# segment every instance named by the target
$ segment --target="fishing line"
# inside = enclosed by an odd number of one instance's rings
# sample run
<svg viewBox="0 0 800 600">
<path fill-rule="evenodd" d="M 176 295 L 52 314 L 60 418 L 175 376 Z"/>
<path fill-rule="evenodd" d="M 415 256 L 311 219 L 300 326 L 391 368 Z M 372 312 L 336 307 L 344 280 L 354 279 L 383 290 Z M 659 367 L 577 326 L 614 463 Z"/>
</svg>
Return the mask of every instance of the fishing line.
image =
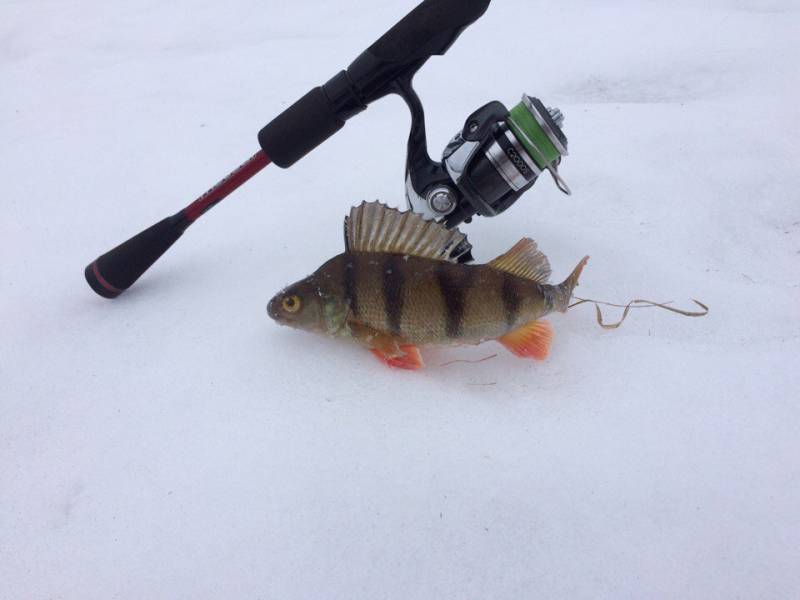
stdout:
<svg viewBox="0 0 800 600">
<path fill-rule="evenodd" d="M 438 365 L 438 367 L 446 367 L 455 364 L 460 363 L 475 364 L 483 362 L 497 357 L 498 355 L 496 353 L 480 359 L 473 360 L 461 359 L 452 360 Z"/>
<path fill-rule="evenodd" d="M 704 310 L 700 311 L 692 311 L 675 308 L 668 305 L 672 302 L 655 302 L 643 299 L 635 299 L 624 305 L 590 299 L 586 299 L 575 296 L 573 297 L 578 301 L 568 306 L 568 310 L 585 303 L 590 303 L 595 306 L 598 325 L 605 329 L 616 329 L 624 322 L 632 308 L 660 308 L 687 317 L 701 317 L 707 315 L 709 311 L 709 307 L 696 299 L 691 300 Z M 603 316 L 600 305 L 615 307 L 624 309 L 621 317 L 619 321 L 615 323 L 604 323 Z"/>
</svg>

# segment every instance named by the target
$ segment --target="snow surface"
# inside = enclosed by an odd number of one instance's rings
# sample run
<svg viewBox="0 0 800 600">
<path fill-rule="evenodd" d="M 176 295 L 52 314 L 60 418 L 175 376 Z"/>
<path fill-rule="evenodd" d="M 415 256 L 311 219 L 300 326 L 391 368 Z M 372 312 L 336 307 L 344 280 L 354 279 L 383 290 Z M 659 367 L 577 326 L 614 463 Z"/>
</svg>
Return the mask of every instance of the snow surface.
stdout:
<svg viewBox="0 0 800 600">
<path fill-rule="evenodd" d="M 496 345 L 426 351 L 428 370 L 416 373 L 389 371 L 362 349 L 275 326 L 264 314 L 267 298 L 342 249 L 341 220 L 349 205 L 377 198 L 401 206 L 408 113 L 398 97 L 380 101 L 290 171 L 271 167 L 202 220 L 128 293 L 112 303 L 92 294 L 81 271 L 96 255 L 187 203 L 255 150 L 257 129 L 311 87 L 326 81 L 414 5 L 412 1 L 337 2 L 92 0 L 8 0 L 0 5 L 0 168 L 3 183 L 0 233 L 0 599 L 214 598 L 800 598 L 800 121 L 800 2 L 789 0 L 495 2 L 444 58 L 433 59 L 416 80 L 429 115 L 430 146 L 437 154 L 471 111 L 493 98 L 513 105 L 524 90 L 564 110 L 571 153 L 561 168 L 575 195 L 567 199 L 544 179 L 506 215 L 466 226 L 478 261 L 490 260 L 527 234 L 537 239 L 561 277 L 586 253 L 592 256 L 579 293 L 616 302 L 642 296 L 686 305 L 695 296 L 713 308 L 705 319 L 687 319 L 656 310 L 639 310 L 617 331 L 601 331 L 589 306 L 551 319 L 557 333 L 551 357 L 542 364 L 515 359 Z M 480 358 L 497 352 L 498 357 L 478 364 L 437 365 L 456 358 Z"/>
</svg>

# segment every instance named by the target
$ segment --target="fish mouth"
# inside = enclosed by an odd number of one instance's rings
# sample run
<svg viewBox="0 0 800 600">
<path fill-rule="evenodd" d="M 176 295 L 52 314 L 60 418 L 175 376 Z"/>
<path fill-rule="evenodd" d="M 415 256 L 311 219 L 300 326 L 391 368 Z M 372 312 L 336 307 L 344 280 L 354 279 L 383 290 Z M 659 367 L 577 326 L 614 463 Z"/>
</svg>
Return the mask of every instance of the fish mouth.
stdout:
<svg viewBox="0 0 800 600">
<path fill-rule="evenodd" d="M 268 316 L 272 319 L 280 323 L 281 323 L 280 316 L 278 310 L 279 303 L 278 302 L 278 296 L 274 296 L 268 303 L 266 309 Z"/>
</svg>

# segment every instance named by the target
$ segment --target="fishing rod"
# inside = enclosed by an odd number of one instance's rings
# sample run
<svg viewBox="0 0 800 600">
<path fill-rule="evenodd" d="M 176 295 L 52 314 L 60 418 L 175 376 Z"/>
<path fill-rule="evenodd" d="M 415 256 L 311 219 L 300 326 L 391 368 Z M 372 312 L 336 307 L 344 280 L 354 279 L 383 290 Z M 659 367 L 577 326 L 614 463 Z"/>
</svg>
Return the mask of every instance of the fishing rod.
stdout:
<svg viewBox="0 0 800 600">
<path fill-rule="evenodd" d="M 260 150 L 187 207 L 150 227 L 97 258 L 83 272 L 93 291 L 106 298 L 115 298 L 132 286 L 181 236 L 192 223 L 271 163 L 287 169 L 342 128 L 347 120 L 365 110 L 369 104 L 389 94 L 400 94 L 410 109 L 412 121 L 407 150 L 406 195 L 410 209 L 452 228 L 476 216 L 495 216 L 508 208 L 547 170 L 563 193 L 571 193 L 557 171 L 562 157 L 567 155 L 567 139 L 562 132 L 563 116 L 559 110 L 545 107 L 539 99 L 523 95 L 522 101 L 510 110 L 496 100 L 475 111 L 445 149 L 441 161 L 433 161 L 428 154 L 423 104 L 411 85 L 414 76 L 432 55 L 444 55 L 462 32 L 485 13 L 491 0 L 424 0 L 351 63 L 322 86 L 317 86 L 262 128 L 258 135 Z M 466 241 L 452 254 L 464 262 L 472 260 L 470 245 Z"/>
</svg>

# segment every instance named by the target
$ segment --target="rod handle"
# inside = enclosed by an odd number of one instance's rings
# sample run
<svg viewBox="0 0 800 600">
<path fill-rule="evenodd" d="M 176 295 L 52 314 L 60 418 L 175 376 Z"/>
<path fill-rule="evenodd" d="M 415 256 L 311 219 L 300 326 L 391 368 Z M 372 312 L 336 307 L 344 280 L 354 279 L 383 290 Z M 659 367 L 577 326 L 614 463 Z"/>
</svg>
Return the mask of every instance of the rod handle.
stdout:
<svg viewBox="0 0 800 600">
<path fill-rule="evenodd" d="M 490 0 L 425 0 L 416 7 L 368 48 L 368 52 L 384 61 L 409 66 L 421 60 L 425 60 L 433 55 L 443 55 L 464 29 L 482 16 L 490 4 Z"/>
<path fill-rule="evenodd" d="M 87 266 L 84 272 L 88 284 L 100 296 L 111 299 L 115 298 L 125 291 L 161 257 L 181 236 L 190 223 L 181 212 L 157 223 L 136 235 L 99 257 Z"/>
<path fill-rule="evenodd" d="M 288 168 L 341 129 L 347 120 L 366 109 L 369 104 L 393 91 L 395 81 L 412 76 L 432 55 L 443 55 L 463 31 L 468 26 L 482 16 L 489 6 L 490 0 L 424 0 L 354 60 L 347 69 L 337 74 L 326 83 L 313 89 L 263 127 L 258 134 L 259 143 L 266 154 L 281 168 Z"/>
</svg>

